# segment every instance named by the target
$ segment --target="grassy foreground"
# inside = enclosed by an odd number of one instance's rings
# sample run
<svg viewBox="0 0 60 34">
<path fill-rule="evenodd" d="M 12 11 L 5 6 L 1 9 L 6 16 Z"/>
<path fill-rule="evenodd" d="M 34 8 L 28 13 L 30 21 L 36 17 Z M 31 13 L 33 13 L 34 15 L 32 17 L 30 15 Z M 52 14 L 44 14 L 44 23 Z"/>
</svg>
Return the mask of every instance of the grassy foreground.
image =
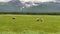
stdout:
<svg viewBox="0 0 60 34">
<path fill-rule="evenodd" d="M 0 15 L 0 34 L 60 34 L 60 16 L 54 15 Z M 42 21 L 44 22 L 36 21 L 36 18 L 39 18 L 37 17 L 45 19 Z M 17 19 L 12 19 L 14 17 Z"/>
</svg>

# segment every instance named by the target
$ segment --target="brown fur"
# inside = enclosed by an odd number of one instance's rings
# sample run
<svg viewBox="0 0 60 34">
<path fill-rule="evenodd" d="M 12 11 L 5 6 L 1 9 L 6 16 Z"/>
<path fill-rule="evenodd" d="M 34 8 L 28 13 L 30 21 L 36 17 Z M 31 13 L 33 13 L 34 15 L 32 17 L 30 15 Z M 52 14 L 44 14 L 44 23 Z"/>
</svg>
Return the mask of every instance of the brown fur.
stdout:
<svg viewBox="0 0 60 34">
<path fill-rule="evenodd" d="M 41 21 L 42 23 L 43 19 L 44 18 L 37 18 L 36 21 Z"/>
</svg>

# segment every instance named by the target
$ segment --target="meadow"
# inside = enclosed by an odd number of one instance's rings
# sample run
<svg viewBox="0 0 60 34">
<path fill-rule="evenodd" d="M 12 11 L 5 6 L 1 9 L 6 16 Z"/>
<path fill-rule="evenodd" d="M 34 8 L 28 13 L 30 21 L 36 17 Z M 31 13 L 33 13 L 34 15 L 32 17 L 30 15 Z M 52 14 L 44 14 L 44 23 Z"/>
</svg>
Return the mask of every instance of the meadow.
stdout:
<svg viewBox="0 0 60 34">
<path fill-rule="evenodd" d="M 60 15 L 0 15 L 0 34 L 60 34 Z M 43 18 L 43 19 L 42 23 L 41 21 L 36 21 L 36 18 Z M 15 17 L 15 19 L 11 19 L 14 17 Z"/>
</svg>

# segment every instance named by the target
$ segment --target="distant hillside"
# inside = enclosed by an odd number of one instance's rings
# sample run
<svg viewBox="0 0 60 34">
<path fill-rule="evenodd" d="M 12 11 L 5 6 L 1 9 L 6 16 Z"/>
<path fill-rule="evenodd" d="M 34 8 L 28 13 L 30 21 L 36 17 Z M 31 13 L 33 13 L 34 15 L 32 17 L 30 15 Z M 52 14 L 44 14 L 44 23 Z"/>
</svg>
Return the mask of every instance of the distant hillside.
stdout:
<svg viewBox="0 0 60 34">
<path fill-rule="evenodd" d="M 31 5 L 33 4 L 30 2 L 26 2 L 28 3 L 23 4 L 18 0 L 14 1 L 15 2 L 11 1 L 10 1 L 6 3 L 0 2 L 0 12 L 27 12 L 31 13 L 29 12 L 33 13 L 31 12 L 36 13 L 43 13 L 41 12 L 45 13 L 48 12 L 46 13 L 51 12 L 60 12 L 60 3 L 56 2 L 50 2 L 38 3 L 34 2 L 35 5 Z M 32 6 L 33 7 L 25 7 L 28 5 Z M 38 6 L 35 6 L 36 4 Z"/>
</svg>

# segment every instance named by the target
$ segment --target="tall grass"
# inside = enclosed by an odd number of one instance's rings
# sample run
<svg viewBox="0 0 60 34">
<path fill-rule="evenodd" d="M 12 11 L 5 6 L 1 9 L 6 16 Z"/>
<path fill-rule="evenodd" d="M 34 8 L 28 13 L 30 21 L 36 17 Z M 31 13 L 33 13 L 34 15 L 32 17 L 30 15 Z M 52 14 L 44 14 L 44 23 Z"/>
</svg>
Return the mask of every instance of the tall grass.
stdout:
<svg viewBox="0 0 60 34">
<path fill-rule="evenodd" d="M 0 15 L 0 34 L 60 34 L 60 16 L 58 15 L 59 16 L 55 15 Z M 37 21 L 36 22 L 36 18 L 39 18 L 37 17 L 42 18 L 45 20 L 43 22 Z M 11 19 L 14 17 L 16 17 L 16 19 Z"/>
</svg>

